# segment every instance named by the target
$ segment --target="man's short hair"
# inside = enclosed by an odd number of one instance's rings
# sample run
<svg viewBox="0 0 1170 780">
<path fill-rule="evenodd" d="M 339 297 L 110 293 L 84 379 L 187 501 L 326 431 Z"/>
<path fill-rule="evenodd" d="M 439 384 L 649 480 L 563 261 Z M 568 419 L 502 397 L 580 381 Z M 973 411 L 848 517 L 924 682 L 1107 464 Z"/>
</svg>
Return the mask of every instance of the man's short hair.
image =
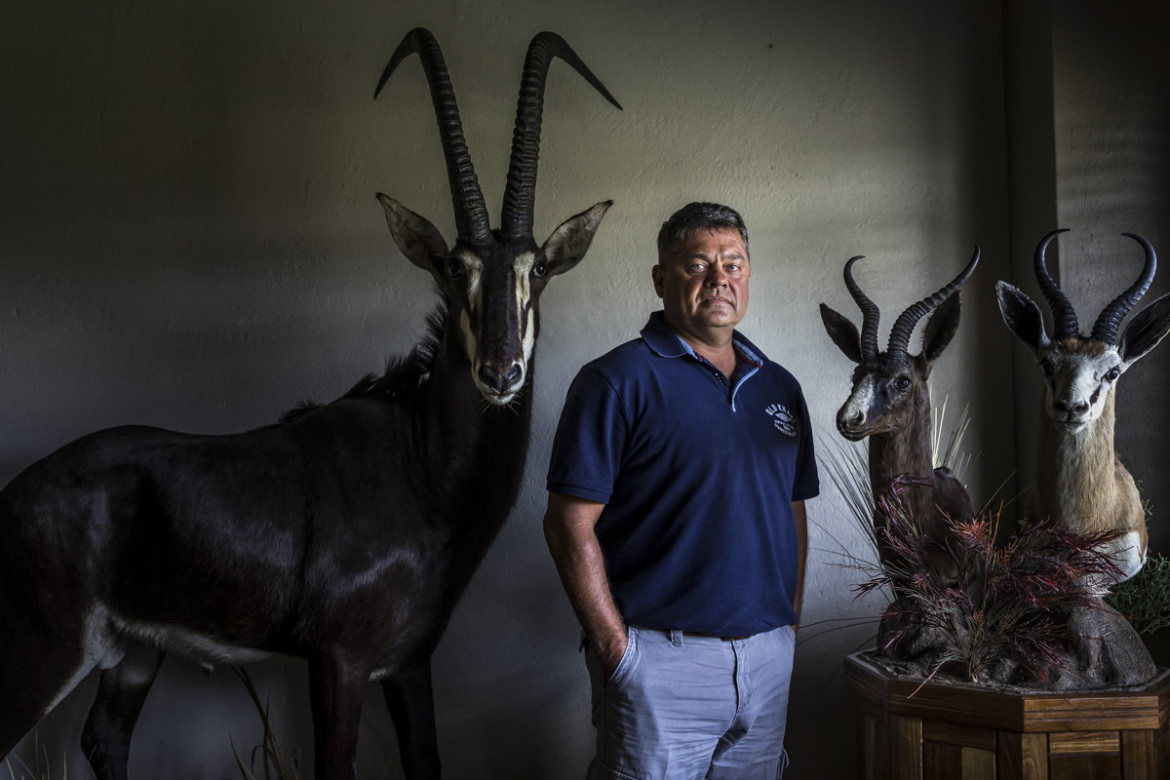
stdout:
<svg viewBox="0 0 1170 780">
<path fill-rule="evenodd" d="M 693 202 L 683 207 L 670 216 L 662 225 L 658 235 L 658 264 L 662 262 L 697 233 L 709 230 L 732 229 L 737 231 L 742 241 L 745 251 L 748 250 L 748 233 L 741 215 L 731 207 L 709 202 Z"/>
</svg>

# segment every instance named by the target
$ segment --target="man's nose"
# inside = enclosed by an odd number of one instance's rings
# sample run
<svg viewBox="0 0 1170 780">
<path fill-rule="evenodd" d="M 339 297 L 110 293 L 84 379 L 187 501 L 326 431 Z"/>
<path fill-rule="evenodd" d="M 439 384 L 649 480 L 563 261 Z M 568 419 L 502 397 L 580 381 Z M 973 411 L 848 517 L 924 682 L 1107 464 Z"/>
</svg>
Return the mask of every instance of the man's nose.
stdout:
<svg viewBox="0 0 1170 780">
<path fill-rule="evenodd" d="M 721 286 L 727 283 L 727 273 L 721 268 L 717 266 L 711 266 L 708 270 L 706 278 L 706 283 L 710 286 Z"/>
</svg>

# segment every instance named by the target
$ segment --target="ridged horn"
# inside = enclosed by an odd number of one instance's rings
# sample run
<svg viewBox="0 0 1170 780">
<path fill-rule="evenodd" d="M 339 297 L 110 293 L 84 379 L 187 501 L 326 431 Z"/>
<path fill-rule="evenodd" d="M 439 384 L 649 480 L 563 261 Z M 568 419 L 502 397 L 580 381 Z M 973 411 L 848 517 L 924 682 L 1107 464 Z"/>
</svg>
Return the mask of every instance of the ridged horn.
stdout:
<svg viewBox="0 0 1170 780">
<path fill-rule="evenodd" d="M 447 167 L 458 236 L 473 243 L 481 243 L 490 239 L 490 220 L 467 147 L 453 90 L 440 47 L 432 34 L 424 28 L 415 28 L 406 34 L 383 71 L 374 94 L 375 99 L 399 64 L 411 54 L 418 53 L 429 85 Z"/>
<path fill-rule="evenodd" d="M 522 76 L 507 183 L 502 206 L 501 229 L 509 237 L 531 236 L 532 232 L 543 103 L 547 72 L 553 58 L 558 57 L 570 65 L 611 103 L 621 111 L 621 106 L 587 67 L 564 39 L 552 32 L 540 32 L 533 38 L 528 49 Z"/>
<path fill-rule="evenodd" d="M 958 290 L 972 274 L 980 258 L 980 248 L 976 244 L 973 256 L 965 268 L 949 283 L 930 296 L 912 305 L 899 315 L 892 329 L 887 349 L 887 353 L 904 353 L 907 349 L 911 335 L 918 321 Z"/>
<path fill-rule="evenodd" d="M 1107 344 L 1117 345 L 1117 334 L 1122 321 L 1129 313 L 1150 287 L 1156 270 L 1156 254 L 1151 244 L 1140 235 L 1125 233 L 1121 235 L 1134 239 L 1141 245 L 1145 253 L 1145 265 L 1137 280 L 1124 292 L 1112 301 L 1099 315 L 1093 327 L 1092 337 Z"/>
<path fill-rule="evenodd" d="M 1075 309 L 1067 297 L 1051 277 L 1046 267 L 1046 251 L 1049 244 L 1057 235 L 1068 231 L 1068 229 L 1057 229 L 1046 235 L 1037 247 L 1034 258 L 1034 271 L 1039 286 L 1052 314 L 1055 339 L 1073 338 L 1079 336 L 1079 325 Z"/>
<path fill-rule="evenodd" d="M 852 273 L 852 266 L 865 256 L 856 256 L 849 259 L 845 265 L 843 273 L 845 284 L 851 296 L 857 304 L 863 315 L 863 321 L 861 335 L 861 341 L 862 359 L 874 358 L 878 353 L 878 346 L 877 335 L 880 319 L 880 310 L 876 303 L 866 296 L 854 279 Z"/>
</svg>

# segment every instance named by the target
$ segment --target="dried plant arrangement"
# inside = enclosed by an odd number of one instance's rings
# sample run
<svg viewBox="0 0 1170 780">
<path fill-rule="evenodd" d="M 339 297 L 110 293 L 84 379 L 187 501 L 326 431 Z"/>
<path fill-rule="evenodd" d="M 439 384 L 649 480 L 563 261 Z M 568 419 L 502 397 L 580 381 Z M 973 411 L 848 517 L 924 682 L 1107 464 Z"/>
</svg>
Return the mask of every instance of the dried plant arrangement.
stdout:
<svg viewBox="0 0 1170 780">
<path fill-rule="evenodd" d="M 942 583 L 925 564 L 929 542 L 906 510 L 905 493 L 924 488 L 919 484 L 902 478 L 878 499 L 876 540 L 893 554 L 881 573 L 854 588 L 859 595 L 889 586 L 896 597 L 883 618 L 878 650 L 881 654 L 924 661 L 927 679 L 942 671 L 973 682 L 1003 682 L 1050 685 L 1056 672 L 1068 670 L 1070 634 L 1067 619 L 1072 610 L 1100 603 L 1085 584 L 1116 573 L 1116 567 L 1099 548 L 1109 541 L 1109 534 L 1079 535 L 1048 521 L 1026 521 L 1001 545 L 997 545 L 1002 508 L 979 514 L 964 522 L 951 522 L 952 549 L 961 572 L 957 586 Z"/>
</svg>

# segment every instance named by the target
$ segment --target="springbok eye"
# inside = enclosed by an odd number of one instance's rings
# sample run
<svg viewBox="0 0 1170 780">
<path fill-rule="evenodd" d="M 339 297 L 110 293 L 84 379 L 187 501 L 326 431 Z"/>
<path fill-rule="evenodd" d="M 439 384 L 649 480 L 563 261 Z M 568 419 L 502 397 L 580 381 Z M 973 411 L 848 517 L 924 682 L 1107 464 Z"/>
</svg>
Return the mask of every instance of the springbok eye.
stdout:
<svg viewBox="0 0 1170 780">
<path fill-rule="evenodd" d="M 905 376 L 900 376 L 893 383 L 896 390 L 901 391 L 907 390 L 911 385 L 911 381 L 909 377 Z"/>
<path fill-rule="evenodd" d="M 1106 380 L 1111 382 L 1116 380 L 1120 375 L 1121 371 L 1118 367 L 1114 367 L 1107 372 L 1104 377 Z"/>
<path fill-rule="evenodd" d="M 455 258 L 449 257 L 446 261 L 444 268 L 444 271 L 447 277 L 453 279 L 459 277 L 463 271 L 463 267 L 461 262 Z"/>
<path fill-rule="evenodd" d="M 1052 376 L 1054 370 L 1053 365 L 1050 361 L 1046 359 L 1040 362 L 1040 367 L 1044 375 L 1048 377 Z"/>
<path fill-rule="evenodd" d="M 535 262 L 531 272 L 535 278 L 543 278 L 547 276 L 549 272 L 549 268 L 546 262 L 542 260 Z"/>
</svg>

